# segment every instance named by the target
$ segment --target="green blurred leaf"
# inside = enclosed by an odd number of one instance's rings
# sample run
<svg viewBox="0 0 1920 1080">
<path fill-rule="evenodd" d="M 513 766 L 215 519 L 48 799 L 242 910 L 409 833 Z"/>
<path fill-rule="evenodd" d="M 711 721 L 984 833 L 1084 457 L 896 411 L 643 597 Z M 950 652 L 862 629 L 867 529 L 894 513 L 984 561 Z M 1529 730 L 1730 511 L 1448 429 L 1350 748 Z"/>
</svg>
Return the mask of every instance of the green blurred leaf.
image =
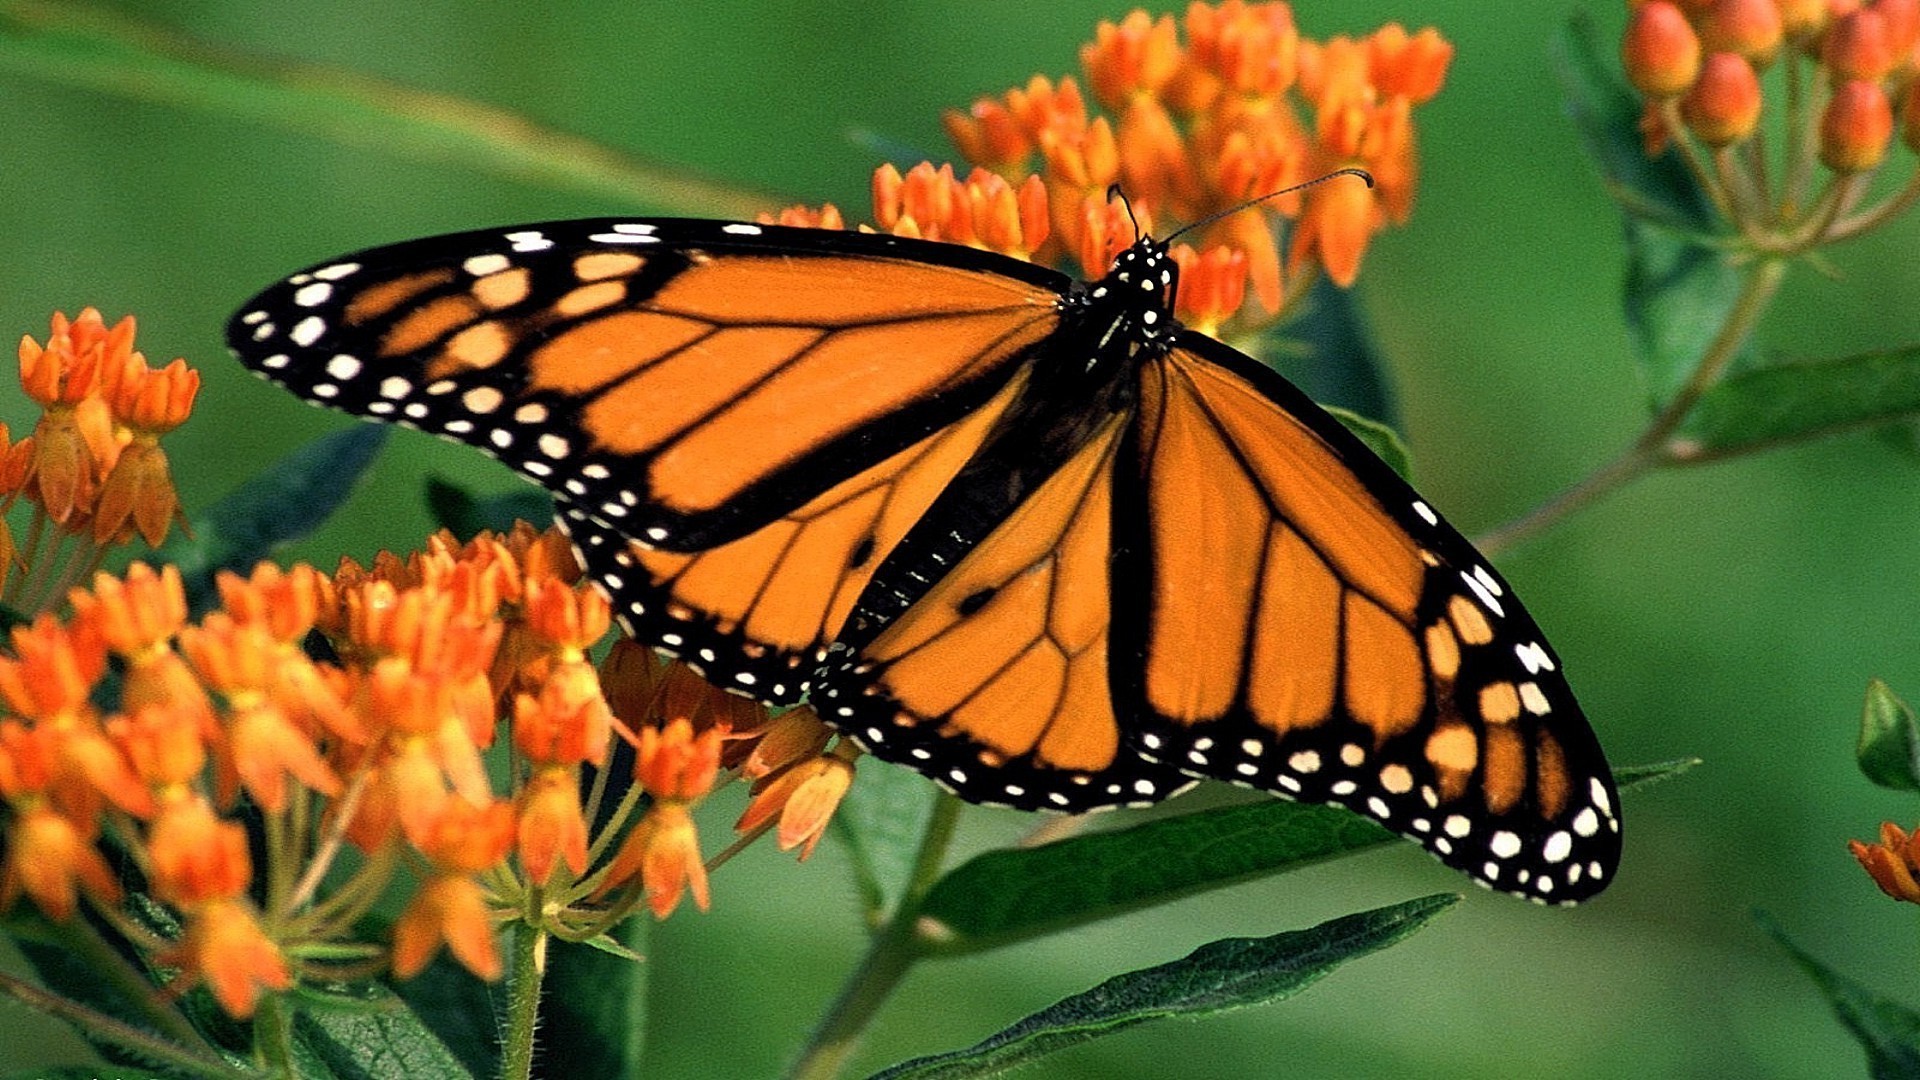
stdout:
<svg viewBox="0 0 1920 1080">
<path fill-rule="evenodd" d="M 1644 787 L 1675 778 L 1703 764 L 1701 758 L 1684 758 L 1661 762 L 1614 768 L 1613 773 L 1617 788 L 1623 791 L 1633 788 Z"/>
<path fill-rule="evenodd" d="M 1460 899 L 1456 894 L 1440 894 L 1331 920 L 1310 929 L 1254 939 L 1227 939 L 1203 945 L 1181 960 L 1115 977 L 1026 1018 L 968 1049 L 915 1059 L 877 1073 L 870 1080 L 956 1080 L 993 1075 L 1061 1049 L 1150 1021 L 1175 1016 L 1202 1016 L 1291 997 L 1346 962 L 1400 942 Z"/>
<path fill-rule="evenodd" d="M 438 526 L 449 530 L 460 539 L 468 539 L 483 531 L 508 532 L 516 520 L 524 520 L 541 529 L 548 527 L 553 521 L 553 499 L 541 490 L 530 487 L 484 498 L 478 497 L 462 487 L 438 477 L 428 477 L 425 496 L 429 511 Z"/>
<path fill-rule="evenodd" d="M 1867 689 L 1856 753 L 1859 769 L 1875 785 L 1896 790 L 1920 791 L 1920 727 L 1913 709 L 1881 679 L 1871 679 Z"/>
<path fill-rule="evenodd" d="M 969 952 L 1112 916 L 1385 843 L 1394 837 L 1385 829 L 1344 809 L 1270 800 L 1200 811 L 1028 848 L 987 852 L 951 871 L 932 888 L 921 905 L 923 919 L 939 923 L 938 941 L 925 947 L 933 953 Z"/>
<path fill-rule="evenodd" d="M 1357 436 L 1378 456 L 1404 479 L 1412 481 L 1412 465 L 1409 451 L 1398 433 L 1386 425 L 1336 406 L 1327 406 L 1327 411 Z"/>
<path fill-rule="evenodd" d="M 1920 1014 L 1903 1004 L 1876 995 L 1798 948 L 1770 918 L 1762 913 L 1756 916 L 1763 929 L 1772 936 L 1814 981 L 1841 1022 L 1866 1052 L 1869 1075 L 1878 1080 L 1912 1080 L 1920 1075 Z"/>
<path fill-rule="evenodd" d="M 651 930 L 650 917 L 634 916 L 616 927 L 605 944 L 551 942 L 539 1027 L 540 1073 L 554 1077 L 641 1077 L 647 1015 L 649 965 L 639 956 Z"/>
<path fill-rule="evenodd" d="M 857 884 L 869 916 L 876 921 L 890 914 L 903 898 L 916 863 L 922 839 L 940 793 L 937 787 L 910 769 L 881 766 L 864 769 L 833 816 L 832 829 L 847 846 Z"/>
<path fill-rule="evenodd" d="M 691 214 L 746 218 L 782 200 L 699 179 L 683 170 L 647 163 L 594 142 L 540 126 L 520 114 L 455 96 L 432 93 L 329 67 L 262 58 L 213 48 L 164 28 L 99 9 L 15 0 L 0 10 L 0 71 L 138 100 L 197 109 L 318 136 L 412 160 L 447 164 L 536 184 Z"/>
<path fill-rule="evenodd" d="M 394 991 L 433 1034 L 457 1057 L 471 1076 L 491 1078 L 498 1075 L 501 1050 L 498 1007 L 493 986 L 465 969 L 442 951 L 419 974 L 393 984 Z M 360 928 L 368 940 L 388 940 L 388 930 L 370 934 L 364 926 Z"/>
<path fill-rule="evenodd" d="M 1695 243 L 1666 230 L 1630 219 L 1627 225 L 1628 263 L 1624 295 L 1630 340 L 1648 392 L 1650 411 L 1657 411 L 1674 397 L 1700 364 L 1741 291 L 1744 271 L 1731 264 L 1724 252 Z M 1752 366 L 1750 343 L 1733 360 L 1733 371 Z"/>
<path fill-rule="evenodd" d="M 1920 417 L 1920 346 L 1909 347 L 1831 359 L 1760 367 L 1737 374 L 1709 389 L 1686 419 L 1673 458 L 1683 462 L 1716 458 L 1787 442 Z"/>
<path fill-rule="evenodd" d="M 1371 330 L 1352 291 L 1338 286 L 1324 275 L 1317 276 L 1301 313 L 1256 346 L 1254 354 L 1265 358 L 1319 404 L 1346 409 L 1384 425 L 1394 423 L 1396 414 L 1384 365 Z"/>
<path fill-rule="evenodd" d="M 283 545 L 305 537 L 333 514 L 371 463 L 392 429 L 384 425 L 358 424 L 321 436 L 278 460 L 191 520 L 191 536 L 178 535 L 164 546 L 154 560 L 179 566 L 191 610 L 204 610 L 215 597 L 214 574 L 223 568 L 245 571 Z"/>
<path fill-rule="evenodd" d="M 1682 232 L 1709 233 L 1717 229 L 1713 206 L 1673 151 L 1649 159 L 1638 127 L 1643 106 L 1637 93 L 1625 82 L 1610 44 L 1604 44 L 1590 14 L 1577 10 L 1566 22 L 1554 42 L 1553 61 L 1571 119 L 1614 198 L 1634 214 L 1658 220 Z"/>
<path fill-rule="evenodd" d="M 293 1034 L 300 1051 L 341 1080 L 382 1080 L 396 1076 L 447 1078 L 471 1077 L 472 1073 L 399 997 L 382 985 L 367 983 L 321 991 L 311 990 L 289 998 L 294 1010 Z"/>
</svg>

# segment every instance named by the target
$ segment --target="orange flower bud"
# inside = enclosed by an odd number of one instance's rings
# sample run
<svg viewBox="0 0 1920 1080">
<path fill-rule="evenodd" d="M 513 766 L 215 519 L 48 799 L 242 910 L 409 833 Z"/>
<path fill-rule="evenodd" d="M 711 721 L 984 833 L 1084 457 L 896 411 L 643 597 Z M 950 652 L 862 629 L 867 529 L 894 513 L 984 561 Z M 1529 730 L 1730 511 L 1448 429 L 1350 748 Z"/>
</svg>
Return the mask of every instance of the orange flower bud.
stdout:
<svg viewBox="0 0 1920 1080">
<path fill-rule="evenodd" d="M 82 633 L 82 626 L 64 627 L 50 614 L 42 613 L 29 625 L 17 626 L 12 631 L 14 657 L 0 656 L 0 694 L 14 713 L 32 719 L 43 720 L 87 710 L 93 685 L 105 673 L 106 643 L 95 633 Z"/>
<path fill-rule="evenodd" d="M 1896 54 L 1887 21 L 1877 8 L 1861 8 L 1836 21 L 1825 35 L 1822 50 L 1822 62 L 1831 72 L 1835 80 L 1882 80 L 1902 58 Z"/>
<path fill-rule="evenodd" d="M 392 970 L 398 978 L 408 978 L 422 971 L 443 942 L 458 962 L 474 974 L 489 981 L 500 978 L 502 968 L 485 893 L 472 879 L 459 874 L 434 874 L 422 884 L 393 926 Z"/>
<path fill-rule="evenodd" d="M 1775 0 L 1715 0 L 1702 15 L 1699 29 L 1704 48 L 1709 52 L 1733 52 L 1742 55 L 1757 69 L 1769 65 L 1777 54 L 1784 33 L 1780 11 Z"/>
<path fill-rule="evenodd" d="M 260 928 L 248 906 L 238 899 L 214 902 L 191 914 L 181 941 L 155 958 L 167 966 L 179 968 L 182 986 L 204 979 L 223 1010 L 235 1018 L 251 1017 L 261 990 L 285 991 L 294 983 L 284 955 Z"/>
<path fill-rule="evenodd" d="M 1238 311 L 1244 298 L 1247 275 L 1247 259 L 1244 252 L 1224 246 L 1210 246 L 1203 254 L 1183 243 L 1172 248 L 1171 254 L 1180 269 L 1175 313 L 1181 322 L 1201 333 L 1216 336 L 1221 324 Z"/>
<path fill-rule="evenodd" d="M 196 795 L 171 802 L 154 820 L 148 838 L 154 893 L 159 899 L 180 908 L 212 901 L 237 898 L 245 892 L 252 876 L 245 829 L 237 823 L 220 820 L 203 798 Z"/>
<path fill-rule="evenodd" d="M 1920 882 L 1915 879 L 1916 868 L 1920 866 L 1920 837 L 1910 835 L 1891 822 L 1882 823 L 1880 843 L 1870 846 L 1859 841 L 1849 841 L 1849 849 L 1883 892 L 1894 899 L 1911 903 L 1920 903 Z"/>
<path fill-rule="evenodd" d="M 1812 41 L 1827 25 L 1830 14 L 1829 0 L 1774 0 L 1779 10 L 1784 34 L 1798 42 Z"/>
<path fill-rule="evenodd" d="M 943 114 L 943 125 L 950 139 L 966 160 L 976 165 L 999 169 L 1014 169 L 1024 164 L 1032 148 L 1032 139 L 1002 102 L 982 98 L 965 113 L 950 109 Z"/>
<path fill-rule="evenodd" d="M 755 795 L 735 827 L 738 832 L 752 832 L 778 816 L 777 845 L 784 851 L 805 844 L 799 857 L 804 860 L 810 856 L 851 784 L 854 770 L 850 762 L 833 753 L 804 761 L 775 776 Z"/>
<path fill-rule="evenodd" d="M 610 741 L 613 718 L 592 667 L 583 661 L 557 666 L 539 688 L 538 696 L 523 694 L 516 697 L 513 724 L 514 743 L 523 756 L 538 764 L 576 765 L 585 762 L 599 764 L 605 761 Z"/>
<path fill-rule="evenodd" d="M 1893 131 L 1893 117 L 1890 103 L 1878 82 L 1854 79 L 1838 86 L 1823 115 L 1820 128 L 1820 153 L 1822 162 L 1838 173 L 1855 173 L 1875 168 L 1883 159 Z"/>
<path fill-rule="evenodd" d="M 644 727 L 639 730 L 634 775 L 648 793 L 661 800 L 688 801 L 702 798 L 711 788 L 718 772 L 721 734 L 717 728 L 696 734 L 690 722 L 677 717 L 663 727 Z"/>
<path fill-rule="evenodd" d="M 1655 0 L 1641 5 L 1633 11 L 1622 41 L 1622 61 L 1629 79 L 1640 92 L 1650 97 L 1672 97 L 1684 92 L 1699 75 L 1701 67 L 1701 44 L 1691 25 L 1677 6 L 1665 0 Z"/>
<path fill-rule="evenodd" d="M 582 814 L 578 779 L 569 767 L 549 766 L 537 771 L 519 796 L 517 835 L 519 856 L 529 880 L 539 886 L 547 885 L 555 868 L 563 861 L 576 879 L 585 873 L 587 860 L 587 827 Z"/>
<path fill-rule="evenodd" d="M 563 655 L 582 653 L 600 640 L 611 625 L 610 606 L 606 596 L 595 586 L 572 587 L 555 579 L 535 579 L 526 581 L 522 605 L 522 613 L 527 629 Z"/>
<path fill-rule="evenodd" d="M 1383 96 L 1404 98 L 1411 104 L 1421 104 L 1435 96 L 1441 88 L 1453 54 L 1453 46 L 1433 27 L 1423 28 L 1418 34 L 1409 35 L 1399 23 L 1388 23 L 1364 41 L 1372 83 Z"/>
<path fill-rule="evenodd" d="M 206 762 L 205 739 L 201 725 L 202 715 L 200 709 L 149 705 L 128 716 L 113 720 L 108 727 L 109 735 L 127 756 L 140 780 L 151 788 L 162 789 L 186 785 L 199 775 Z"/>
<path fill-rule="evenodd" d="M 1096 26 L 1094 41 L 1081 46 L 1080 60 L 1096 97 L 1111 110 L 1121 110 L 1134 94 L 1156 95 L 1177 70 L 1181 57 L 1176 26 L 1172 17 L 1165 14 L 1156 20 L 1142 10 L 1135 9 L 1117 25 L 1104 20 Z"/>
<path fill-rule="evenodd" d="M 827 203 L 816 209 L 801 204 L 783 208 L 777 214 L 764 212 L 756 215 L 756 221 L 762 224 L 774 224 L 789 227 L 843 230 L 847 227 L 842 214 L 834 204 Z"/>
<path fill-rule="evenodd" d="M 649 906 L 657 919 L 665 919 L 677 905 L 682 895 L 690 892 L 698 909 L 708 911 L 710 900 L 707 874 L 700 854 L 695 824 L 682 801 L 656 802 L 626 838 L 610 866 L 600 890 L 603 894 L 639 878 Z"/>
<path fill-rule="evenodd" d="M 1920 64 L 1920 56 L 1916 56 L 1916 48 L 1920 46 L 1920 0 L 1876 0 L 1874 8 L 1883 18 L 1890 43 L 1897 60 L 1896 67 L 1911 71 Z"/>
<path fill-rule="evenodd" d="M 156 436 L 172 430 L 188 419 L 200 385 L 200 374 L 178 358 L 160 371 L 149 368 L 143 356 L 135 352 L 121 363 L 104 366 L 101 375 L 102 393 L 117 422 L 140 432 Z"/>
<path fill-rule="evenodd" d="M 318 617 L 322 577 L 312 566 L 301 563 L 283 571 L 273 563 L 262 561 L 255 566 L 250 576 L 244 578 L 231 571 L 221 571 L 215 578 L 225 611 L 238 621 L 265 625 L 275 639 L 288 643 L 298 643 L 313 626 Z"/>
<path fill-rule="evenodd" d="M 1257 95 L 1280 95 L 1295 83 L 1299 50 L 1303 47 L 1289 5 L 1282 3 L 1245 4 L 1234 0 L 1217 5 L 1191 4 L 1184 20 L 1191 54 L 1197 64 L 1212 72 L 1239 93 Z"/>
<path fill-rule="evenodd" d="M 45 804 L 31 807 L 9 824 L 4 878 L 0 880 L 0 905 L 7 904 L 19 893 L 24 891 L 49 918 L 59 921 L 72 917 L 80 888 L 97 903 L 113 905 L 120 899 L 120 888 L 105 860 L 93 846 L 91 834 Z"/>
<path fill-rule="evenodd" d="M 1752 67 L 1740 54 L 1716 51 L 1707 58 L 1699 79 L 1681 100 L 1682 114 L 1690 129 L 1704 142 L 1713 146 L 1730 145 L 1751 135 L 1759 119 L 1762 105 L 1760 85 Z"/>
<path fill-rule="evenodd" d="M 68 594 L 76 613 L 95 619 L 106 646 L 126 658 L 166 644 L 185 625 L 188 612 L 178 567 L 167 564 L 157 573 L 143 562 L 132 563 L 121 579 L 105 573 L 95 574 L 92 592 L 75 589 Z"/>
<path fill-rule="evenodd" d="M 323 760 L 310 737 L 298 729 L 278 706 L 262 701 L 255 704 L 233 703 L 233 711 L 220 752 L 221 763 L 263 809 L 274 814 L 286 808 L 288 800 L 287 780 L 291 776 L 308 789 L 330 796 L 341 793 L 340 779 Z"/>
</svg>

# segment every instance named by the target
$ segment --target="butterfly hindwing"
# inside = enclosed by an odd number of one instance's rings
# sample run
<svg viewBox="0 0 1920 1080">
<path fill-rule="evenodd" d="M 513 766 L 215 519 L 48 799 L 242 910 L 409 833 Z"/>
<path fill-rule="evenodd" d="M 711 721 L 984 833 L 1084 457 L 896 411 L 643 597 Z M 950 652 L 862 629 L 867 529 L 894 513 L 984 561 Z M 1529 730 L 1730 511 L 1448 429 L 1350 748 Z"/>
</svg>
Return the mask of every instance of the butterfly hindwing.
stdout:
<svg viewBox="0 0 1920 1080">
<path fill-rule="evenodd" d="M 1272 372 L 1209 340 L 1186 333 L 1166 356 L 1143 367 L 1139 430 L 1130 447 L 1140 484 L 1120 484 L 1117 580 L 1116 622 L 1143 663 L 1114 669 L 1123 713 L 1137 701 L 1141 719 L 1129 729 L 1142 753 L 1193 775 L 1232 781 L 1307 801 L 1340 803 L 1383 822 L 1484 883 L 1546 901 L 1578 900 L 1609 881 L 1620 848 L 1615 791 L 1604 758 L 1537 628 L 1497 574 L 1405 484 L 1334 421 Z"/>
</svg>

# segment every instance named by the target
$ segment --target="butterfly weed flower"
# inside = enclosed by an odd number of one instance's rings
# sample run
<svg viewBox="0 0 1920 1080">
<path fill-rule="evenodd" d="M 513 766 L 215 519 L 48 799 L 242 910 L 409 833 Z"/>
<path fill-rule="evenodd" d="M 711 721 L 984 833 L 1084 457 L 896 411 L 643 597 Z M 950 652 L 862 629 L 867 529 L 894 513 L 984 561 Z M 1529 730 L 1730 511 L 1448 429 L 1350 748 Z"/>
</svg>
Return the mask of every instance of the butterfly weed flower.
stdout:
<svg viewBox="0 0 1920 1080">
<path fill-rule="evenodd" d="M 1920 904 L 1920 834 L 1910 834 L 1891 822 L 1884 822 L 1881 827 L 1879 843 L 1869 844 L 1856 840 L 1849 840 L 1849 849 L 1881 890 L 1895 900 Z"/>
</svg>

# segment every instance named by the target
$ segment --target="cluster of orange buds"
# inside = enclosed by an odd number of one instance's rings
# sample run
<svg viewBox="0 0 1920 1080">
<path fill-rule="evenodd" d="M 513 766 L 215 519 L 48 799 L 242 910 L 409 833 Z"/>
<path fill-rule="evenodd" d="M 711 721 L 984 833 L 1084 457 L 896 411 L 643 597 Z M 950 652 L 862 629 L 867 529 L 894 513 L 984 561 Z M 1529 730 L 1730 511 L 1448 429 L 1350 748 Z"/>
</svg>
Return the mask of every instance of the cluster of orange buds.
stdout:
<svg viewBox="0 0 1920 1080">
<path fill-rule="evenodd" d="M 157 548 L 179 514 L 179 501 L 159 439 L 187 419 L 199 389 L 199 374 L 179 359 L 156 371 L 134 347 L 135 321 L 130 315 L 108 328 L 97 310 L 86 308 L 75 320 L 54 313 L 45 346 L 25 335 L 18 348 L 21 386 L 43 411 L 31 435 L 14 444 L 0 424 L 0 496 L 8 507 L 22 497 L 34 506 L 35 522 L 25 552 L 17 551 L 10 529 L 0 519 L 0 581 L 21 561 L 63 566 L 64 570 L 22 575 L 9 582 L 3 598 L 17 610 L 32 612 L 59 601 L 67 588 L 97 566 L 100 552 L 138 536 Z M 24 596 L 22 582 L 31 579 L 36 595 Z M 50 525 L 56 538 L 49 544 L 43 534 Z M 61 552 L 70 539 L 78 550 Z"/>
<path fill-rule="evenodd" d="M 1677 145 L 1720 210 L 1753 242 L 1767 249 L 1794 251 L 1856 234 L 1920 199 L 1920 178 L 1876 208 L 1857 208 L 1872 175 L 1886 163 L 1897 130 L 1909 151 L 1920 149 L 1920 0 L 1635 0 L 1622 43 L 1622 60 L 1629 79 L 1644 98 L 1642 128 L 1650 155 Z M 1782 112 L 1783 161 L 1769 162 L 1762 140 L 1769 103 Z M 1817 163 L 1830 181 L 1816 198 L 1810 192 Z M 1779 72 L 1777 89 L 1763 89 L 1772 72 Z"/>
<path fill-rule="evenodd" d="M 594 938 L 644 904 L 663 918 L 689 889 L 704 909 L 708 885 L 690 810 L 724 777 L 754 779 L 758 794 L 738 828 L 751 839 L 778 817 L 783 847 L 816 841 L 847 785 L 819 777 L 852 761 L 804 709 L 774 719 L 756 703 L 715 690 L 687 669 L 623 639 L 596 666 L 590 655 L 610 629 L 608 601 L 580 574 L 564 536 L 523 525 L 461 544 L 443 533 L 406 558 L 384 553 L 367 567 L 346 559 L 331 576 L 304 565 L 218 576 L 219 608 L 191 620 L 178 569 L 135 566 L 70 593 L 71 618 L 46 614 L 13 630 L 0 666 L 1 903 L 25 895 L 54 920 L 71 920 L 82 895 L 123 935 L 192 982 L 203 981 L 230 1015 L 250 1016 L 261 993 L 287 989 L 299 977 L 343 978 L 373 970 L 372 960 L 339 961 L 357 923 L 398 882 L 409 890 L 385 962 L 400 977 L 418 972 L 443 945 L 462 965 L 489 979 L 502 973 L 494 928 L 515 920 L 571 941 Z M 182 933 L 166 941 L 118 907 L 126 889 L 99 850 L 104 839 L 129 855 L 153 897 L 180 914 Z M 633 784 L 614 779 L 614 749 L 623 741 L 634 748 Z M 115 707 L 99 702 L 112 659 L 122 673 Z M 234 812 L 244 802 L 265 824 L 252 840 Z M 308 647 L 316 630 L 332 655 L 316 660 Z"/>
<path fill-rule="evenodd" d="M 874 220 L 878 230 L 977 246 L 1056 265 L 1075 262 L 1083 277 L 1099 277 L 1142 230 L 1167 235 L 1194 224 L 1194 241 L 1174 248 L 1183 273 L 1175 313 L 1189 325 L 1215 335 L 1243 332 L 1287 313 L 1321 270 L 1342 287 L 1353 283 L 1369 239 L 1387 224 L 1406 221 L 1417 180 L 1413 109 L 1434 97 L 1443 83 L 1453 48 L 1432 28 L 1413 34 L 1392 23 L 1363 38 L 1337 36 L 1320 42 L 1299 35 L 1288 3 L 1192 3 L 1182 20 L 1135 10 L 1118 24 L 1102 22 L 1079 55 L 1086 84 L 1107 115 L 1094 115 L 1075 78 L 1040 78 L 945 116 L 946 130 L 973 171 L 961 178 L 951 166 L 916 165 L 905 173 L 883 165 L 873 177 Z M 763 221 L 841 228 L 838 209 L 793 208 Z M 1341 177 L 1234 213 L 1235 208 L 1343 168 L 1364 168 L 1375 183 Z M 1291 220 L 1291 237 L 1284 258 L 1276 235 L 1282 219 Z"/>
<path fill-rule="evenodd" d="M 1884 893 L 1896 900 L 1920 904 L 1920 834 L 1909 834 L 1890 821 L 1881 825 L 1880 843 L 1869 844 L 1856 840 L 1848 841 L 1851 852 Z"/>
</svg>

